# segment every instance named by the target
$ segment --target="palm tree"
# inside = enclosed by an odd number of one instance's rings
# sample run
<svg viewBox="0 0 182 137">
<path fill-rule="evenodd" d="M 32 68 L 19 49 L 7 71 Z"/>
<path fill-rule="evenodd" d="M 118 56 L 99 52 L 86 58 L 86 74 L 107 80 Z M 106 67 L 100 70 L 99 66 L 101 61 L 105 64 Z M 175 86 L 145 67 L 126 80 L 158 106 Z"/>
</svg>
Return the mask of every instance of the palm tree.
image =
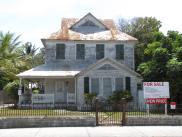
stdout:
<svg viewBox="0 0 182 137">
<path fill-rule="evenodd" d="M 6 33 L 0 32 L 0 72 L 1 82 L 4 79 L 6 81 L 5 83 L 12 81 L 16 79 L 17 79 L 16 74 L 20 72 L 20 70 L 24 69 L 26 65 L 24 64 L 26 63 L 21 60 L 21 56 L 18 53 L 18 46 L 19 46 L 21 42 L 18 40 L 20 36 L 16 36 L 12 33 L 8 32 Z M 5 85 L 3 84 L 4 85 L 0 85 L 0 89 L 1 88 Z"/>
</svg>

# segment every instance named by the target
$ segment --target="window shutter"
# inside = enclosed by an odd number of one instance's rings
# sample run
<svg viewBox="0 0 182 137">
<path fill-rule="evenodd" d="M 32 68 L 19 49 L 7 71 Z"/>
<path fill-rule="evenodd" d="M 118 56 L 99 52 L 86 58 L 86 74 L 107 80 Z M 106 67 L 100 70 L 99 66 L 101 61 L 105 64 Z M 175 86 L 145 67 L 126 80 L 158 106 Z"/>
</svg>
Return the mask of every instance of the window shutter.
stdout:
<svg viewBox="0 0 182 137">
<path fill-rule="evenodd" d="M 130 91 L 131 89 L 131 78 L 130 77 L 126 77 L 125 79 L 126 85 L 126 90 Z"/>
<path fill-rule="evenodd" d="M 116 45 L 116 59 L 124 59 L 124 45 L 118 44 L 120 45 Z"/>
<path fill-rule="evenodd" d="M 85 45 L 83 44 L 77 44 L 76 47 L 76 59 L 85 59 Z"/>
<path fill-rule="evenodd" d="M 56 59 L 65 59 L 65 44 L 56 44 Z"/>
<path fill-rule="evenodd" d="M 104 45 L 102 44 L 97 44 L 96 47 L 96 59 L 100 59 L 104 58 Z"/>
<path fill-rule="evenodd" d="M 84 77 L 84 93 L 89 93 L 89 77 Z"/>
</svg>

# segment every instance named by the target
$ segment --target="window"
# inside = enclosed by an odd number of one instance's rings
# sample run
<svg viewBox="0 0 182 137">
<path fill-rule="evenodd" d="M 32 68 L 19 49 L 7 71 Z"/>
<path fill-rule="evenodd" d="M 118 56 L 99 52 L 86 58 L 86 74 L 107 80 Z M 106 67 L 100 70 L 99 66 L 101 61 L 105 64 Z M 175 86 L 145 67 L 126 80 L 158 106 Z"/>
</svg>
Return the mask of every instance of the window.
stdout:
<svg viewBox="0 0 182 137">
<path fill-rule="evenodd" d="M 108 97 L 112 95 L 112 83 L 111 78 L 103 78 L 103 95 L 106 97 Z"/>
<path fill-rule="evenodd" d="M 89 93 L 89 77 L 84 77 L 84 93 Z"/>
<path fill-rule="evenodd" d="M 126 90 L 130 91 L 131 89 L 131 78 L 130 77 L 126 77 L 125 79 L 126 85 Z"/>
<path fill-rule="evenodd" d="M 76 59 L 85 59 L 85 45 L 83 44 L 77 44 L 76 47 Z"/>
<path fill-rule="evenodd" d="M 56 44 L 56 59 L 65 59 L 65 44 Z"/>
<path fill-rule="evenodd" d="M 104 58 L 104 44 L 97 44 L 96 47 L 96 59 L 100 59 Z"/>
<path fill-rule="evenodd" d="M 116 91 L 120 91 L 123 90 L 123 78 L 116 78 L 115 81 L 115 89 Z"/>
<path fill-rule="evenodd" d="M 99 78 L 92 78 L 91 81 L 91 91 L 92 93 L 96 93 L 98 96 L 99 92 Z"/>
<path fill-rule="evenodd" d="M 116 45 L 116 59 L 124 59 L 124 45 L 120 44 Z"/>
</svg>

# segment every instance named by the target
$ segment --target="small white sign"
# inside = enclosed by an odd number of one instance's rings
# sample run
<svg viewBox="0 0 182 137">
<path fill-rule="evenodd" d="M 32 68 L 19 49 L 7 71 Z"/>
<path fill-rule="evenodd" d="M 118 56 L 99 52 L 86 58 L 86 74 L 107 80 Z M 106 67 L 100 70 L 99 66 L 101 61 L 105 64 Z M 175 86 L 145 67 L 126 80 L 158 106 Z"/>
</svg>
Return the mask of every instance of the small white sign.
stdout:
<svg viewBox="0 0 182 137">
<path fill-rule="evenodd" d="M 145 100 L 147 98 L 170 98 L 169 91 L 169 82 L 143 82 L 144 96 Z"/>
<path fill-rule="evenodd" d="M 22 95 L 22 90 L 20 89 L 19 88 L 18 93 L 19 96 Z"/>
</svg>

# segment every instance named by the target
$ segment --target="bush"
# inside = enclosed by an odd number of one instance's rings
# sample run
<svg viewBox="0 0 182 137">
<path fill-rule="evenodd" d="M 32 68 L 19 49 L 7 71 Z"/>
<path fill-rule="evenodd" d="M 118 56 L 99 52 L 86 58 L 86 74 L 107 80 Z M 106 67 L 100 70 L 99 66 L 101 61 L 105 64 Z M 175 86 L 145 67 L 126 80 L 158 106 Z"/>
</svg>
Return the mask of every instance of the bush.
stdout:
<svg viewBox="0 0 182 137">
<path fill-rule="evenodd" d="M 11 99 L 15 101 L 16 104 L 18 101 L 18 96 L 19 82 L 20 81 L 16 80 L 12 82 L 9 82 L 9 83 L 5 85 L 4 89 L 3 89 Z"/>
<path fill-rule="evenodd" d="M 86 105 L 87 104 L 92 104 L 94 101 L 97 95 L 96 93 L 85 93 L 84 96 Z"/>
<path fill-rule="evenodd" d="M 33 89 L 32 93 L 33 91 L 33 94 L 39 94 L 40 90 L 39 92 L 39 89 Z"/>
<path fill-rule="evenodd" d="M 112 95 L 108 97 L 108 102 L 111 103 L 120 103 L 122 100 L 122 98 L 125 98 L 127 102 L 129 102 L 133 100 L 133 96 L 132 96 L 130 91 L 125 90 L 121 91 L 123 90 L 119 91 L 114 91 Z"/>
</svg>

